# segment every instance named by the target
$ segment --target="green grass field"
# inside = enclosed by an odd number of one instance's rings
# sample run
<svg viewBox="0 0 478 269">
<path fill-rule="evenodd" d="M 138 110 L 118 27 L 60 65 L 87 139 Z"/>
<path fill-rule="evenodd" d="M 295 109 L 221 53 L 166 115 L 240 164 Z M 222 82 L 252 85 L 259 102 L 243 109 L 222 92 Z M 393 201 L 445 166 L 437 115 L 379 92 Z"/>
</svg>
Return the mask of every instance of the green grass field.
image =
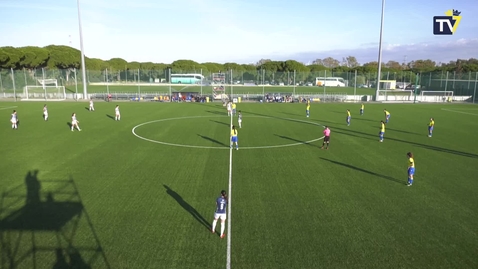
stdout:
<svg viewBox="0 0 478 269">
<path fill-rule="evenodd" d="M 475 136 L 478 129 L 478 107 L 471 105 L 366 104 L 364 116 L 358 116 L 359 104 L 312 104 L 310 118 L 306 118 L 303 104 L 245 104 L 237 104 L 244 116 L 243 128 L 239 130 L 240 150 L 232 151 L 230 261 L 233 268 L 478 268 L 478 219 L 476 215 L 478 204 L 478 141 Z M 46 123 L 41 116 L 43 102 L 2 103 L 0 105 L 2 161 L 0 165 L 0 218 L 1 268 L 60 268 L 67 263 L 84 268 L 226 268 L 228 241 L 209 231 L 215 207 L 215 200 L 222 189 L 229 190 L 229 120 L 222 105 L 190 103 L 120 103 L 122 121 L 113 120 L 115 103 L 96 102 L 96 111 L 88 112 L 86 102 L 48 102 L 50 118 Z M 414 185 L 407 188 L 407 151 L 414 152 L 417 167 Z M 392 113 L 383 144 L 378 142 L 378 130 L 384 107 Z M 323 125 L 329 125 L 332 131 L 330 150 L 320 150 Z M 17 109 L 20 121 L 19 130 L 12 130 L 8 120 L 13 109 Z M 72 112 L 76 112 L 82 131 L 71 132 L 68 126 Z M 428 138 L 426 126 L 431 116 L 436 119 L 434 138 Z M 352 126 L 345 125 L 345 109 L 352 110 Z"/>
<path fill-rule="evenodd" d="M 88 93 L 104 93 L 108 92 L 113 93 L 168 93 L 170 89 L 170 86 L 158 85 L 147 86 L 143 85 L 138 86 L 133 84 L 128 85 L 112 85 L 108 86 L 98 85 L 88 85 Z M 239 94 L 262 94 L 263 92 L 268 93 L 293 93 L 295 88 L 291 86 L 264 86 L 264 90 L 262 86 L 232 86 L 232 92 Z M 176 92 L 201 92 L 201 86 L 175 85 L 171 86 L 171 91 Z M 338 93 L 354 95 L 354 87 L 325 87 L 325 93 Z M 295 90 L 296 93 L 315 93 L 320 94 L 324 93 L 324 87 L 317 87 L 297 86 Z M 355 93 L 359 95 L 375 95 L 375 89 L 363 88 L 356 88 Z M 203 86 L 202 89 L 203 93 L 207 93 L 212 94 L 212 86 Z M 71 93 L 76 93 L 76 86 L 67 86 L 66 90 Z M 231 86 L 226 86 L 226 91 L 229 95 L 231 91 Z M 82 93 L 83 91 L 82 85 L 78 85 L 78 92 Z"/>
</svg>

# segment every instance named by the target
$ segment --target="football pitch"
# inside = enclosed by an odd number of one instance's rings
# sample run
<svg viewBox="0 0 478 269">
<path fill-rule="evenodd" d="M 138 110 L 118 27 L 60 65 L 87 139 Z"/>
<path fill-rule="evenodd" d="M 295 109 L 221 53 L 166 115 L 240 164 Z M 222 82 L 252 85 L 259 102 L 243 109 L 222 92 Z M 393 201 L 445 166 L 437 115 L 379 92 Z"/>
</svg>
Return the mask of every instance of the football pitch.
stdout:
<svg viewBox="0 0 478 269">
<path fill-rule="evenodd" d="M 243 113 L 243 127 L 238 130 L 239 151 L 229 149 L 230 120 L 222 103 L 175 103 L 95 102 L 95 112 L 88 111 L 88 102 L 48 102 L 49 120 L 45 122 L 41 116 L 44 102 L 1 102 L 0 107 L 1 125 L 0 147 L 2 154 L 0 165 L 0 220 L 1 268 L 62 268 L 68 264 L 74 268 L 226 268 L 351 268 L 478 268 L 478 194 L 478 138 L 478 106 L 461 104 L 365 104 L 365 115 L 359 116 L 360 104 L 311 104 L 311 118 L 305 118 L 305 104 L 241 103 L 236 106 Z M 229 191 L 230 205 L 225 238 L 210 232 L 217 198 L 222 190 Z M 415 155 L 416 170 L 414 185 L 407 188 L 407 155 L 411 151 Z M 379 143 L 378 134 L 385 107 L 391 114 L 383 143 Z M 324 125 L 331 128 L 330 148 L 321 150 Z M 18 111 L 19 129 L 12 130 L 9 121 L 13 109 Z M 69 124 L 74 111 L 82 131 L 71 131 Z M 436 120 L 433 138 L 428 138 L 427 125 L 431 116 Z M 121 121 L 114 121 L 114 106 L 120 104 Z M 346 108 L 352 111 L 351 126 L 345 124 Z M 237 126 L 237 116 L 231 120 Z"/>
</svg>

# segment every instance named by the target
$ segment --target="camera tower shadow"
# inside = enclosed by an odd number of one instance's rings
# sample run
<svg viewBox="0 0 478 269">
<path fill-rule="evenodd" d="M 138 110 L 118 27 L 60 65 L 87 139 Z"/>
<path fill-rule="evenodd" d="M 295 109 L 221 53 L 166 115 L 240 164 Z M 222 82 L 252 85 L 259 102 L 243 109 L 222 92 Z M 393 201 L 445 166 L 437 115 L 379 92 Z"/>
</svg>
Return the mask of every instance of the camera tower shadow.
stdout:
<svg viewBox="0 0 478 269">
<path fill-rule="evenodd" d="M 0 201 L 0 243 L 1 249 L 0 268 L 52 268 L 56 269 L 63 268 L 110 268 L 109 264 L 89 216 L 84 206 L 75 183 L 71 177 L 67 180 L 38 180 L 39 170 L 27 172 L 24 183 L 2 193 Z"/>
</svg>

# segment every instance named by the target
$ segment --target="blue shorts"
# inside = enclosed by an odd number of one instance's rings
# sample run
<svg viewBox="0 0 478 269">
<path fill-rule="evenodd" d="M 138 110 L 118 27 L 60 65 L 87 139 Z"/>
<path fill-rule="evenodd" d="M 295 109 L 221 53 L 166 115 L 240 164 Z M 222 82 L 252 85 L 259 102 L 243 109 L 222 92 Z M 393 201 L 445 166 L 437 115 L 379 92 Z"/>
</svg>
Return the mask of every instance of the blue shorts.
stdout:
<svg viewBox="0 0 478 269">
<path fill-rule="evenodd" d="M 386 119 L 390 119 L 391 114 L 390 116 L 390 114 L 386 116 Z"/>
<path fill-rule="evenodd" d="M 429 126 L 428 129 L 429 131 L 433 131 L 433 127 Z"/>
<path fill-rule="evenodd" d="M 382 136 L 384 135 L 384 132 L 379 132 L 379 135 Z"/>
<path fill-rule="evenodd" d="M 413 167 L 409 167 L 408 170 L 408 175 L 412 175 L 410 176 L 414 175 L 415 171 L 415 168 Z"/>
<path fill-rule="evenodd" d="M 231 142 L 238 142 L 238 137 L 236 136 L 232 136 L 231 138 Z"/>
<path fill-rule="evenodd" d="M 347 116 L 346 121 L 350 121 L 351 117 L 348 117 Z"/>
</svg>

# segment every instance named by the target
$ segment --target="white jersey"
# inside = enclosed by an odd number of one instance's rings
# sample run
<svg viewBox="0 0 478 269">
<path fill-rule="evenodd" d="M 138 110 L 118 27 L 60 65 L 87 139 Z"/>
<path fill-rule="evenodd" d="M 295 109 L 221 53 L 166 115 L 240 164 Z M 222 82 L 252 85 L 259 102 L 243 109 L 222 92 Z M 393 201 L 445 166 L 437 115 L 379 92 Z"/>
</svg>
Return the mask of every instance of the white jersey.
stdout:
<svg viewBox="0 0 478 269">
<path fill-rule="evenodd" d="M 227 103 L 227 110 L 230 111 L 232 106 L 231 103 Z"/>
<path fill-rule="evenodd" d="M 72 118 L 72 123 L 73 125 L 77 124 L 77 120 L 76 116 L 72 116 L 71 120 Z"/>
<path fill-rule="evenodd" d="M 116 107 L 115 110 L 115 114 L 118 115 L 120 114 L 119 107 Z"/>
<path fill-rule="evenodd" d="M 48 114 L 48 111 L 46 107 L 44 107 L 43 110 L 43 114 L 46 115 Z"/>
<path fill-rule="evenodd" d="M 239 114 L 238 117 L 238 121 L 241 122 L 242 122 L 242 114 Z"/>
<path fill-rule="evenodd" d="M 93 102 L 94 101 L 90 100 L 90 105 L 89 103 L 90 107 L 93 107 Z"/>
<path fill-rule="evenodd" d="M 17 121 L 17 117 L 16 113 L 12 113 L 14 114 L 11 114 L 11 121 L 12 123 L 16 123 Z"/>
</svg>

